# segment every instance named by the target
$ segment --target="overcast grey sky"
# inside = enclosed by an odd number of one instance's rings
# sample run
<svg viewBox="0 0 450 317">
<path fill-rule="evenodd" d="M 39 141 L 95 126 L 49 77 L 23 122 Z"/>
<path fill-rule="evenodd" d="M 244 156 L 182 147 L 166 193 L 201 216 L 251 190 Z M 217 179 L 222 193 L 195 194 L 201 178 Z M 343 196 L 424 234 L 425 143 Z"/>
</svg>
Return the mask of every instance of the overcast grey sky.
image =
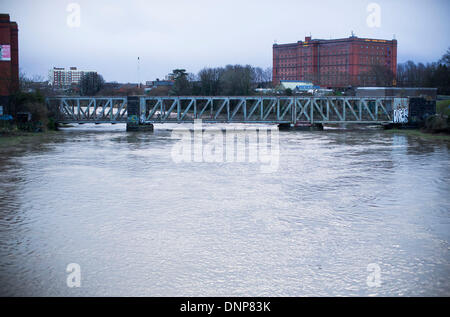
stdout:
<svg viewBox="0 0 450 317">
<path fill-rule="evenodd" d="M 394 34 L 398 42 L 398 61 L 403 62 L 409 59 L 419 62 L 430 62 L 438 60 L 450 45 L 450 1 L 446 0 L 307 0 L 168 0 L 0 0 L 0 13 L 9 13 L 19 26 L 20 69 L 29 75 L 40 75 L 47 78 L 48 70 L 54 66 L 62 67 L 77 66 L 81 68 L 96 70 L 108 81 L 138 82 L 137 57 L 141 58 L 141 81 L 162 78 L 174 68 L 183 68 L 195 73 L 205 66 L 223 66 L 227 64 L 248 64 L 264 67 L 272 67 L 272 45 L 275 40 L 279 43 L 295 42 L 310 34 L 315 38 L 347 38 L 353 30 L 356 36 L 373 38 L 392 39 Z M 381 9 L 381 27 L 370 27 L 367 23 L 368 12 L 366 7 L 371 3 L 378 3 Z M 80 27 L 71 27 L 67 22 L 68 16 L 73 14 L 66 9 L 69 3 L 78 3 L 80 8 Z"/>
</svg>

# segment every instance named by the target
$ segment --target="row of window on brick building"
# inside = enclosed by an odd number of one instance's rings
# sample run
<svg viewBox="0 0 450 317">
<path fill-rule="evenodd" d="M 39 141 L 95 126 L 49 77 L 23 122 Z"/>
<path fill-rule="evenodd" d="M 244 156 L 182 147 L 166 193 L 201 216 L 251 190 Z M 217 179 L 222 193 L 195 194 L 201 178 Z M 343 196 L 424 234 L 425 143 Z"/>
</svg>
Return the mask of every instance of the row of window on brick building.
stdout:
<svg viewBox="0 0 450 317">
<path fill-rule="evenodd" d="M 359 54 L 366 54 L 369 52 L 373 52 L 373 55 L 381 55 L 386 54 L 390 55 L 390 46 L 368 46 L 360 45 L 360 49 L 366 49 Z M 302 50 L 292 49 L 288 49 L 285 53 L 281 53 L 277 56 L 280 58 L 284 58 L 297 57 L 298 53 L 304 53 L 300 55 L 307 56 L 311 56 L 311 50 L 307 50 L 301 49 Z M 329 55 L 336 56 L 345 54 L 349 54 L 349 48 L 341 49 L 326 48 L 322 48 L 318 50 L 320 55 Z"/>
<path fill-rule="evenodd" d="M 325 67 L 348 66 L 349 62 L 349 57 L 343 58 L 319 58 L 318 62 L 321 67 Z M 360 65 L 381 65 L 379 64 L 385 65 L 389 64 L 389 60 L 385 57 L 379 56 L 369 56 L 363 55 L 365 56 L 359 56 L 358 60 Z M 281 61 L 277 64 L 283 68 L 297 68 L 310 67 L 311 61 L 310 59 L 304 59 L 297 62 L 291 60 L 289 61 Z"/>
</svg>

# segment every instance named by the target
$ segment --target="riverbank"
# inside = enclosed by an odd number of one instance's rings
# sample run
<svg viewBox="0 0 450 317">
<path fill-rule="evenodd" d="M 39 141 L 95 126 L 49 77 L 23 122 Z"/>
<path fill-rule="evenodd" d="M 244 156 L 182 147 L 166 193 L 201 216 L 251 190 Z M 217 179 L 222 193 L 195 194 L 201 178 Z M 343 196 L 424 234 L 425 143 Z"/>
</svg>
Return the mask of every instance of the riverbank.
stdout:
<svg viewBox="0 0 450 317">
<path fill-rule="evenodd" d="M 48 130 L 50 131 L 36 132 L 28 132 L 17 130 L 12 131 L 3 132 L 3 130 L 0 134 L 0 148 L 9 147 L 19 145 L 35 139 L 40 137 L 44 137 L 58 132 L 54 131 Z"/>
<path fill-rule="evenodd" d="M 393 133 L 411 136 L 418 137 L 425 139 L 434 140 L 450 141 L 450 136 L 449 134 L 439 133 L 431 133 L 416 129 L 392 129 L 388 130 L 385 130 L 386 133 L 395 134 Z"/>
</svg>

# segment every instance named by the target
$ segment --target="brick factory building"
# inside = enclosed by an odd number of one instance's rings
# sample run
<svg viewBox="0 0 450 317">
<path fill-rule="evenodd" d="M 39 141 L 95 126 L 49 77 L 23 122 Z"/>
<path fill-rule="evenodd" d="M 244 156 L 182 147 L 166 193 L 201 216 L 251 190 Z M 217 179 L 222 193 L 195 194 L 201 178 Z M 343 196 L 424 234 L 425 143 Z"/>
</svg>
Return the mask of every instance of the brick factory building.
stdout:
<svg viewBox="0 0 450 317">
<path fill-rule="evenodd" d="M 273 82 L 275 86 L 279 84 L 281 80 L 308 81 L 320 86 L 325 87 L 372 86 L 377 86 L 377 81 L 374 75 L 374 66 L 391 74 L 392 78 L 396 78 L 397 56 L 397 41 L 358 38 L 353 36 L 343 39 L 323 40 L 306 37 L 304 41 L 288 44 L 273 44 Z M 396 85 L 393 79 L 392 85 Z"/>
<path fill-rule="evenodd" d="M 18 27 L 16 22 L 11 22 L 9 14 L 0 14 L 0 106 L 5 106 L 8 104 L 9 96 L 11 95 L 19 89 L 19 77 L 18 54 Z"/>
</svg>

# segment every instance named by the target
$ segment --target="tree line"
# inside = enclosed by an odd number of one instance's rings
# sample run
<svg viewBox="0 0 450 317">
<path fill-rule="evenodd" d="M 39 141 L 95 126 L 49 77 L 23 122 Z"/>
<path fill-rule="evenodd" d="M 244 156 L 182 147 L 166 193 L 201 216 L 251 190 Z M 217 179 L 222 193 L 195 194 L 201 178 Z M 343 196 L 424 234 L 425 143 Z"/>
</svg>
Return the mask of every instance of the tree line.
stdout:
<svg viewBox="0 0 450 317">
<path fill-rule="evenodd" d="M 219 95 L 252 95 L 255 88 L 263 88 L 270 87 L 272 83 L 272 68 L 263 69 L 259 67 L 253 67 L 249 65 L 226 65 L 228 66 L 211 68 L 207 67 L 199 71 L 198 74 L 187 73 L 185 69 L 176 69 L 170 75 L 174 81 L 174 85 L 168 94 L 175 95 L 204 95 L 208 96 Z"/>
<path fill-rule="evenodd" d="M 438 88 L 438 94 L 446 95 L 450 94 L 450 47 L 440 60 L 436 62 L 424 64 L 420 63 L 417 64 L 412 61 L 408 61 L 404 63 L 398 64 L 397 71 L 397 86 L 402 87 L 431 87 Z"/>
</svg>

